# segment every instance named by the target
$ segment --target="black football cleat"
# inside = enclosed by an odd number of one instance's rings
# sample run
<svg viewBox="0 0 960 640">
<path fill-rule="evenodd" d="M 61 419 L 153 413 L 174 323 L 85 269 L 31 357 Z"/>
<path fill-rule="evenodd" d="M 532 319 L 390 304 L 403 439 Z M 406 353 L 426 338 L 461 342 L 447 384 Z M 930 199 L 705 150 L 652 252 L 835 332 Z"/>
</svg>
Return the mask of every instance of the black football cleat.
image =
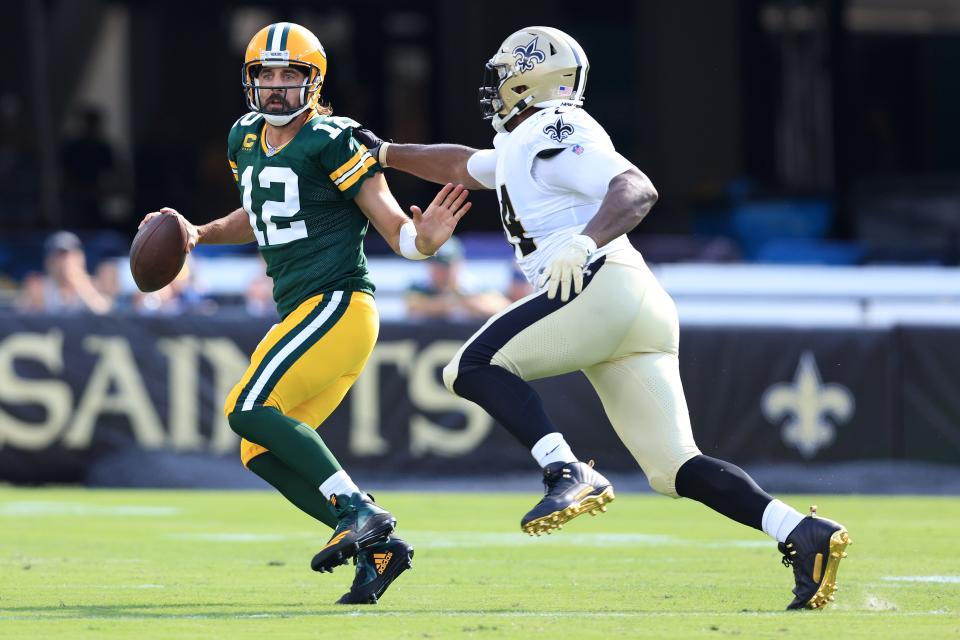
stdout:
<svg viewBox="0 0 960 640">
<path fill-rule="evenodd" d="M 336 604 L 354 605 L 359 604 L 375 604 L 394 580 L 404 571 L 411 568 L 414 548 L 398 537 L 391 536 L 387 540 L 362 551 L 355 556 L 356 570 L 355 578 L 349 592 L 345 593 Z"/>
<path fill-rule="evenodd" d="M 786 566 L 793 566 L 795 585 L 793 592 L 796 597 L 787 607 L 788 610 L 799 609 L 821 609 L 834 599 L 834 594 L 838 588 L 836 583 L 838 566 L 841 559 L 847 556 L 845 549 L 852 542 L 846 529 L 835 521 L 818 517 L 816 513 L 816 506 L 811 506 L 810 516 L 804 518 L 787 538 L 785 543 L 779 543 L 778 548 L 783 555 L 782 563 Z"/>
<path fill-rule="evenodd" d="M 346 563 L 351 558 L 363 551 L 385 541 L 395 528 L 396 520 L 390 513 L 375 504 L 372 497 L 367 494 L 358 493 L 351 496 L 343 495 L 331 495 L 331 503 L 338 517 L 338 524 L 326 546 L 315 555 L 311 563 L 313 570 L 321 572 L 332 572 L 333 568 Z"/>
<path fill-rule="evenodd" d="M 614 500 L 615 496 L 611 483 L 593 468 L 593 461 L 587 463 L 579 462 L 570 463 L 558 462 L 547 465 L 544 469 L 544 477 L 545 495 L 535 507 L 522 518 L 521 529 L 531 535 L 550 534 L 553 530 L 561 528 L 563 524 L 584 513 L 598 514 L 607 510 L 606 504 Z"/>
</svg>

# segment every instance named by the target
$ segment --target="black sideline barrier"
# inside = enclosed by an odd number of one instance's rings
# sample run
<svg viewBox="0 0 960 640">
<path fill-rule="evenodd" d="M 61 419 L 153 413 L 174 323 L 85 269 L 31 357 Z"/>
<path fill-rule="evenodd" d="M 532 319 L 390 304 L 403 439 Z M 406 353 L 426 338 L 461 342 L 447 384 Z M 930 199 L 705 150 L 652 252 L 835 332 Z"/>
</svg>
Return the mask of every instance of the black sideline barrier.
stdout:
<svg viewBox="0 0 960 640">
<path fill-rule="evenodd" d="M 247 357 L 272 322 L 249 318 L 26 317 L 0 315 L 0 480 L 25 483 L 88 482 L 101 465 L 156 452 L 186 469 L 213 460 L 239 465 L 238 442 L 221 413 L 222 400 L 246 367 Z M 806 330 L 698 327 L 682 330 L 681 368 L 696 438 L 703 452 L 743 463 L 784 463 L 898 459 L 960 464 L 960 394 L 955 373 L 960 369 L 960 329 L 903 327 L 886 330 Z M 439 373 L 475 326 L 438 324 L 385 324 L 367 370 L 343 403 L 320 430 L 347 468 L 375 473 L 405 472 L 426 476 L 497 474 L 530 469 L 530 455 L 477 407 L 446 392 Z M 550 414 L 581 457 L 601 460 L 606 470 L 631 471 L 637 467 L 608 424 L 598 400 L 581 373 L 537 382 Z"/>
</svg>

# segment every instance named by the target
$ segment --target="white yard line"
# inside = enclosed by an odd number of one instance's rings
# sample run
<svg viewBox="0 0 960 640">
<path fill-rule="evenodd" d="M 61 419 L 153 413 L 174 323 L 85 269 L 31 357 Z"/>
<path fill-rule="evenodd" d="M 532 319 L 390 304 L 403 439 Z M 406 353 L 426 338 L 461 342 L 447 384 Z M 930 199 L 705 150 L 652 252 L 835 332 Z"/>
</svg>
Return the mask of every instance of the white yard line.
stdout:
<svg viewBox="0 0 960 640">
<path fill-rule="evenodd" d="M 129 505 L 110 505 L 88 504 L 72 502 L 34 501 L 13 501 L 0 504 L 0 517 L 45 516 L 111 516 L 134 517 L 167 517 L 179 514 L 181 510 L 177 508 L 167 506 Z"/>
<path fill-rule="evenodd" d="M 960 583 L 960 575 L 929 575 L 925 576 L 884 576 L 882 579 L 886 581 L 895 582 L 931 583 Z"/>
<path fill-rule="evenodd" d="M 171 539 L 205 542 L 235 542 L 239 543 L 252 542 L 270 542 L 300 539 L 315 539 L 319 541 L 324 537 L 322 533 L 276 533 L 266 534 L 247 532 L 220 532 L 216 533 L 183 533 L 169 534 L 164 537 Z"/>
<path fill-rule="evenodd" d="M 650 546 L 698 546 L 712 548 L 773 548 L 773 542 L 762 540 L 690 540 L 668 535 L 637 533 L 562 533 L 534 537 L 518 532 L 457 532 L 402 529 L 398 532 L 414 545 L 432 549 L 546 546 L 605 547 Z M 276 533 L 267 534 L 244 532 L 185 533 L 168 534 L 166 538 L 207 542 L 258 542 L 321 538 L 317 533 Z"/>
</svg>

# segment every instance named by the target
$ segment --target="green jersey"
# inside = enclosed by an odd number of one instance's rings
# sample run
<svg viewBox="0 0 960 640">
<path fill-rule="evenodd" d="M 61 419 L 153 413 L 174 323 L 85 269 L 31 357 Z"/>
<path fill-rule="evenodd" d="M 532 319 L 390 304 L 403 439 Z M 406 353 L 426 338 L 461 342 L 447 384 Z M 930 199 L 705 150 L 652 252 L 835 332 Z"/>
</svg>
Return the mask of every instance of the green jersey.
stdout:
<svg viewBox="0 0 960 640">
<path fill-rule="evenodd" d="M 263 134 L 265 122 L 261 114 L 249 113 L 234 124 L 228 138 L 228 159 L 241 193 L 242 204 L 248 215 L 269 275 L 273 280 L 273 294 L 280 316 L 284 317 L 305 300 L 320 293 L 335 291 L 375 291 L 369 276 L 362 246 L 369 222 L 353 200 L 364 180 L 381 170 L 376 160 L 352 134 L 352 128 L 361 126 L 350 118 L 316 115 L 308 120 L 294 138 L 278 150 L 268 149 Z"/>
</svg>

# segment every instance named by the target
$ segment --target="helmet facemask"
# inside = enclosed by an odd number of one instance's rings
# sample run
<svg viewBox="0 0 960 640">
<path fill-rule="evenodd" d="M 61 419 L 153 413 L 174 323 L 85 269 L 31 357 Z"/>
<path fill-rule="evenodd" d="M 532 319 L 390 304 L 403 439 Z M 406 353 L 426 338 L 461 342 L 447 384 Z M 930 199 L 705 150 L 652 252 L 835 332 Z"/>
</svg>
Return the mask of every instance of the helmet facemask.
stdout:
<svg viewBox="0 0 960 640">
<path fill-rule="evenodd" d="M 490 119 L 503 108 L 504 104 L 500 96 L 500 86 L 512 71 L 505 65 L 496 65 L 491 62 L 486 62 L 479 92 L 479 100 L 482 118 L 486 121 Z"/>
<path fill-rule="evenodd" d="M 278 64 L 261 61 L 253 61 L 244 64 L 242 82 L 246 97 L 247 105 L 250 110 L 262 114 L 268 123 L 274 126 L 284 126 L 308 109 L 315 107 L 319 99 L 319 93 L 323 79 L 319 69 L 313 65 L 304 63 Z M 281 85 L 268 87 L 270 91 L 284 91 L 284 98 L 288 89 L 299 90 L 300 103 L 282 111 L 267 111 L 261 102 L 260 93 L 264 88 L 260 86 L 259 75 L 263 68 L 288 68 L 292 68 L 305 74 L 302 84 L 292 85 Z"/>
</svg>

